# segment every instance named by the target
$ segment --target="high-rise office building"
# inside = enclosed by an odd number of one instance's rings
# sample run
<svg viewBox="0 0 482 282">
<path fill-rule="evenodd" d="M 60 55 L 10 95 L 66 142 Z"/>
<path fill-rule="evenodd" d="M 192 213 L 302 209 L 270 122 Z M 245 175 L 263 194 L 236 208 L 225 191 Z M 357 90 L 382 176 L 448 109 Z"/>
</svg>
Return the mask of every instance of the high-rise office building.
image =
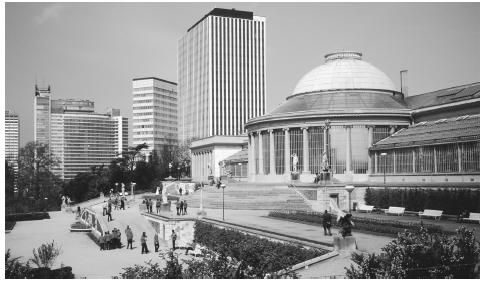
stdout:
<svg viewBox="0 0 482 282">
<path fill-rule="evenodd" d="M 133 92 L 133 133 L 132 138 L 133 147 L 145 143 L 150 147 L 142 153 L 146 155 L 154 150 L 161 152 L 164 148 L 168 149 L 177 144 L 178 135 L 177 114 L 177 84 L 169 81 L 153 77 L 137 78 L 132 80 Z"/>
<path fill-rule="evenodd" d="M 46 142 L 58 164 L 50 169 L 62 179 L 67 180 L 73 179 L 78 173 L 90 171 L 92 166 L 107 165 L 123 151 L 127 149 L 128 143 L 128 119 L 121 116 L 119 109 L 112 109 L 106 114 L 94 113 L 94 102 L 87 100 L 65 99 L 52 100 L 49 88 L 48 95 L 41 96 L 36 94 L 36 115 L 47 118 L 35 118 L 36 141 Z M 49 105 L 46 111 L 45 105 Z M 37 130 L 47 128 L 49 130 Z"/>
<path fill-rule="evenodd" d="M 18 162 L 19 146 L 20 136 L 19 132 L 20 128 L 19 116 L 12 111 L 6 110 L 5 113 L 5 160 L 7 160 L 9 164 L 14 170 L 16 175 L 18 172 Z"/>
<path fill-rule="evenodd" d="M 181 142 L 190 139 L 199 139 L 217 135 L 239 135 L 245 133 L 244 126 L 249 119 L 265 114 L 266 107 L 265 100 L 266 95 L 265 64 L 265 17 L 254 16 L 252 12 L 215 8 L 187 30 L 187 33 L 178 41 L 179 123 L 179 138 Z"/>
<path fill-rule="evenodd" d="M 37 85 L 35 85 L 34 113 L 34 141 L 49 144 L 50 140 L 50 123 L 51 95 L 50 85 L 47 87 L 40 87 Z"/>
</svg>

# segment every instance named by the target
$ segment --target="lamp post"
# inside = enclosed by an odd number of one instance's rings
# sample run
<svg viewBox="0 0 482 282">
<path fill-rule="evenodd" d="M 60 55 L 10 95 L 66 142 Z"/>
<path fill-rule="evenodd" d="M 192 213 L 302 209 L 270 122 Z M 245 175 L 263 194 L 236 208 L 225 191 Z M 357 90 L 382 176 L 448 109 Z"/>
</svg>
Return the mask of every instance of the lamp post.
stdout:
<svg viewBox="0 0 482 282">
<path fill-rule="evenodd" d="M 223 183 L 222 185 L 221 183 L 221 187 L 223 192 L 223 196 L 222 200 L 223 199 L 222 203 L 223 209 L 223 221 L 225 220 L 224 211 L 224 190 L 226 186 L 227 185 Z"/>
<path fill-rule="evenodd" d="M 386 189 L 386 174 L 387 158 L 387 154 L 388 153 L 385 152 L 381 153 L 381 156 L 385 157 L 384 158 L 384 171 L 383 169 L 384 175 L 384 186 Z"/>
<path fill-rule="evenodd" d="M 131 182 L 131 192 L 133 200 L 135 200 L 134 186 L 137 184 L 133 182 Z"/>
<path fill-rule="evenodd" d="M 348 212 L 351 212 L 351 194 L 355 188 L 353 185 L 348 185 L 344 187 L 346 188 L 345 189 L 348 193 Z"/>
</svg>

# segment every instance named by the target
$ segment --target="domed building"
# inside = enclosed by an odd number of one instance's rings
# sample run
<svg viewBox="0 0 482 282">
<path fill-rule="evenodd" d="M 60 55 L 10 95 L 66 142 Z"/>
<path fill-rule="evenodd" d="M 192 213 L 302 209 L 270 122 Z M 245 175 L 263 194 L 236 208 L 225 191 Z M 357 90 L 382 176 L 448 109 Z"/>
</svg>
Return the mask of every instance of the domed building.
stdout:
<svg viewBox="0 0 482 282">
<path fill-rule="evenodd" d="M 292 94 L 281 104 L 268 114 L 248 121 L 246 128 L 249 138 L 248 159 L 249 169 L 249 181 L 264 182 L 282 182 L 298 178 L 303 182 L 313 182 L 317 173 L 327 170 L 335 181 L 348 182 L 366 182 L 370 173 L 374 170 L 376 159 L 369 157 L 369 148 L 377 142 L 389 136 L 399 129 L 407 127 L 411 124 L 411 115 L 401 92 L 396 90 L 394 84 L 386 74 L 369 63 L 362 60 L 362 53 L 345 51 L 326 55 L 324 63 L 309 72 L 298 82 Z"/>
</svg>

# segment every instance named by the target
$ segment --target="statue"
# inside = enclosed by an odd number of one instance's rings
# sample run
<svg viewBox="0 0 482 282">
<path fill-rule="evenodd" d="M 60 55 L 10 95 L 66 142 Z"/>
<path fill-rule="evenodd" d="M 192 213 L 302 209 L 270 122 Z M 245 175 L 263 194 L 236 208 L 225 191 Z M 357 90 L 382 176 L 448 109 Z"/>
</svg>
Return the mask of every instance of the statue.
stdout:
<svg viewBox="0 0 482 282">
<path fill-rule="evenodd" d="M 212 174 L 212 169 L 210 164 L 207 164 L 208 168 L 208 175 L 211 176 Z"/>
<path fill-rule="evenodd" d="M 344 238 L 347 236 L 352 236 L 352 226 L 354 226 L 353 222 L 351 220 L 352 215 L 348 213 L 345 216 L 341 217 L 339 221 L 342 227 L 341 233 L 343 238 Z"/>
<path fill-rule="evenodd" d="M 122 196 L 125 196 L 125 185 L 123 182 L 121 185 Z"/>
<path fill-rule="evenodd" d="M 293 153 L 292 155 L 293 159 L 292 163 L 293 167 L 293 171 L 297 172 L 295 171 L 297 171 L 298 158 L 296 153 Z"/>
<path fill-rule="evenodd" d="M 159 186 L 158 188 L 157 186 L 155 195 L 159 195 Z"/>
<path fill-rule="evenodd" d="M 328 165 L 328 160 L 326 152 L 327 151 L 323 152 L 322 161 L 322 170 L 324 171 L 328 171 L 329 163 Z"/>
</svg>

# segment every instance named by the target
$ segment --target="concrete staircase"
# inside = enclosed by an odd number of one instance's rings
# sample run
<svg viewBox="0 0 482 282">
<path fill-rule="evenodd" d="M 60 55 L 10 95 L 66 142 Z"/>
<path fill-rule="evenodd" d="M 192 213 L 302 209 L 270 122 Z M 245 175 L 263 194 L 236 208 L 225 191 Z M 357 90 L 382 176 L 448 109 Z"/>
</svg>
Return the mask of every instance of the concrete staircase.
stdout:
<svg viewBox="0 0 482 282">
<path fill-rule="evenodd" d="M 300 210 L 311 211 L 311 208 L 298 193 L 284 185 L 276 184 L 256 184 L 239 182 L 237 183 L 229 183 L 225 190 L 224 201 L 226 209 L 239 210 Z M 203 207 L 207 208 L 222 209 L 222 203 L 223 191 L 213 186 L 205 186 L 203 193 Z M 193 207 L 198 208 L 200 205 L 200 189 L 193 194 L 183 197 L 188 203 L 188 207 Z"/>
</svg>

